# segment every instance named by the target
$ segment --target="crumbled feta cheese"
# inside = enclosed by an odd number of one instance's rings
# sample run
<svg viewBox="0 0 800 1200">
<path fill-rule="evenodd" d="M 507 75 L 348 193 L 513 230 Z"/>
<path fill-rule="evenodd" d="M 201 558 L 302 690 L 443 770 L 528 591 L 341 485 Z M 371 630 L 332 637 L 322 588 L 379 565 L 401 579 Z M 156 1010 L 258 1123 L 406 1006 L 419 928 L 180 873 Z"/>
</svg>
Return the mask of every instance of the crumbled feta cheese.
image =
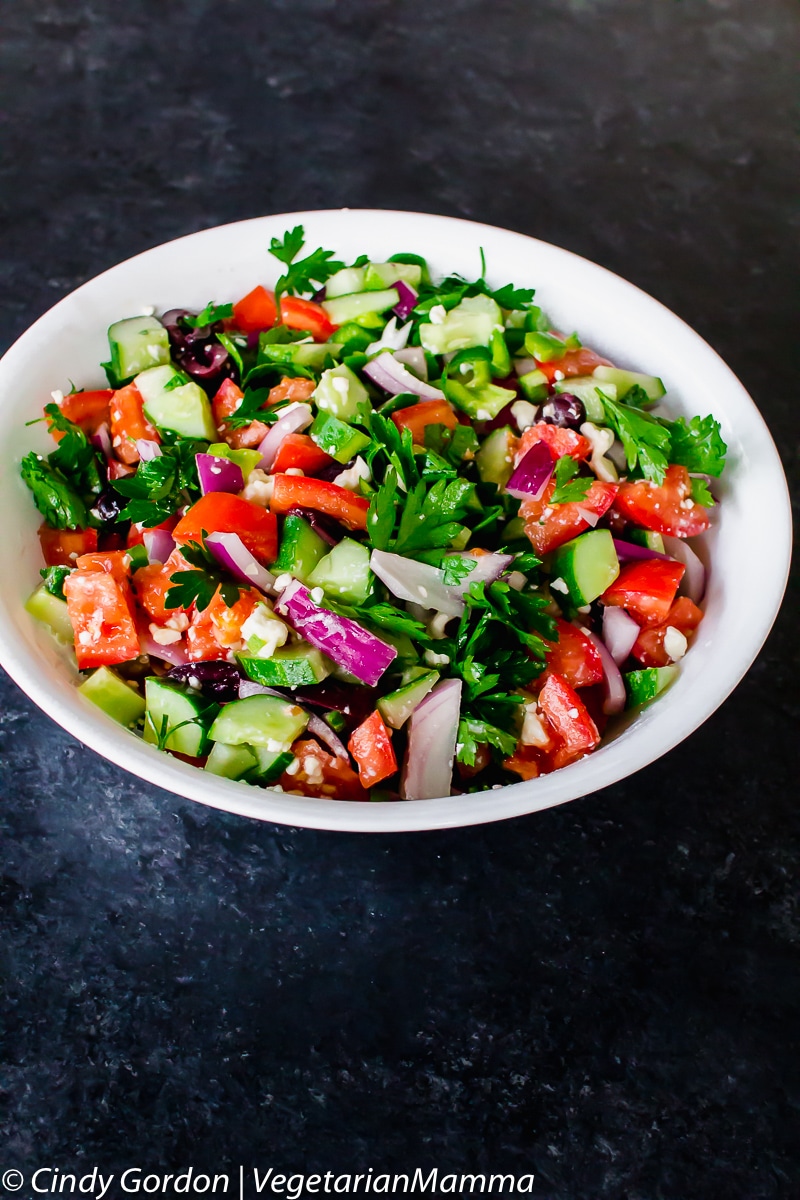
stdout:
<svg viewBox="0 0 800 1200">
<path fill-rule="evenodd" d="M 343 471 L 334 478 L 333 482 L 338 486 L 353 490 L 358 488 L 360 480 L 371 481 L 371 475 L 370 468 L 362 457 L 358 456 L 351 467 Z"/>
<path fill-rule="evenodd" d="M 520 738 L 521 742 L 525 745 L 531 745 L 543 748 L 549 745 L 550 739 L 538 711 L 536 701 L 524 704 L 524 716 Z"/>
<path fill-rule="evenodd" d="M 476 412 L 476 419 L 483 421 L 491 419 L 491 415 L 488 410 L 482 409 L 478 409 Z"/>
<path fill-rule="evenodd" d="M 298 476 L 303 477 L 305 472 L 301 469 L 296 467 L 290 467 L 285 470 L 285 474 L 292 476 Z"/>
<path fill-rule="evenodd" d="M 293 576 L 289 573 L 285 573 L 278 576 L 275 580 L 274 586 L 276 591 L 282 591 L 293 582 Z"/>
<path fill-rule="evenodd" d="M 313 587 L 309 594 L 312 601 L 316 604 L 320 604 L 324 597 L 324 590 L 320 587 Z"/>
<path fill-rule="evenodd" d="M 599 480 L 612 483 L 617 482 L 619 478 L 617 470 L 613 462 L 605 456 L 614 444 L 615 438 L 613 430 L 605 427 L 598 427 L 591 422 L 587 421 L 580 426 L 580 432 L 591 443 L 592 451 L 589 463 L 590 467 Z"/>
<path fill-rule="evenodd" d="M 90 645 L 93 640 L 92 634 L 87 631 L 83 631 L 78 634 L 78 642 L 82 645 Z"/>
<path fill-rule="evenodd" d="M 181 639 L 181 632 L 177 630 L 159 626 L 152 622 L 149 626 L 150 633 L 156 643 L 163 646 L 173 644 Z"/>
<path fill-rule="evenodd" d="M 438 325 L 444 323 L 446 316 L 446 310 L 444 305 L 439 304 L 432 308 L 429 313 L 429 320 L 431 324 Z"/>
<path fill-rule="evenodd" d="M 688 497 L 680 501 L 680 507 L 685 510 L 691 510 L 694 506 L 694 500 Z"/>
<path fill-rule="evenodd" d="M 506 576 L 504 581 L 515 590 L 520 591 L 526 586 L 527 580 L 524 574 L 518 571 L 515 571 L 510 573 Z"/>
<path fill-rule="evenodd" d="M 294 775 L 299 771 L 300 767 L 300 760 L 296 758 L 285 768 L 285 773 L 289 775 Z"/>
<path fill-rule="evenodd" d="M 273 477 L 269 476 L 260 468 L 253 468 L 244 489 L 239 493 L 240 497 L 264 507 L 269 507 L 274 483 Z"/>
<path fill-rule="evenodd" d="M 427 648 L 424 653 L 424 659 L 427 664 L 432 667 L 444 666 L 450 662 L 450 657 L 446 654 L 437 653 Z"/>
<path fill-rule="evenodd" d="M 164 623 L 167 628 L 182 632 L 188 628 L 189 624 L 189 619 L 186 613 L 182 612 L 176 612 L 169 618 Z"/>
<path fill-rule="evenodd" d="M 266 603 L 260 602 L 255 607 L 252 612 L 242 624 L 241 629 L 241 636 L 248 644 L 252 638 L 260 643 L 255 651 L 256 658 L 271 658 L 277 648 L 284 645 L 288 639 L 289 633 L 289 627 L 273 613 Z"/>
<path fill-rule="evenodd" d="M 155 307 L 151 305 L 146 305 L 141 311 L 141 315 L 146 316 L 153 316 L 155 313 Z"/>
<path fill-rule="evenodd" d="M 686 636 L 679 630 L 672 626 L 668 626 L 665 632 L 663 645 L 665 653 L 669 656 L 672 661 L 676 661 L 682 658 L 686 653 L 688 646 L 688 642 Z"/>
<path fill-rule="evenodd" d="M 579 715 L 579 710 L 576 708 L 570 708 L 567 714 L 572 720 L 578 719 Z"/>
<path fill-rule="evenodd" d="M 516 400 L 511 407 L 511 414 L 520 432 L 523 431 L 536 423 L 538 411 L 537 407 L 526 400 Z"/>
<path fill-rule="evenodd" d="M 428 623 L 428 631 L 431 637 L 436 640 L 444 638 L 447 623 L 452 619 L 452 615 L 444 613 L 436 612 Z"/>
<path fill-rule="evenodd" d="M 563 594 L 569 594 L 569 588 L 565 581 L 562 578 L 558 577 L 551 580 L 550 585 L 551 590 L 555 590 Z"/>
<path fill-rule="evenodd" d="M 553 377 L 555 381 L 562 381 L 565 377 L 564 372 L 558 369 L 554 371 L 554 375 Z"/>
<path fill-rule="evenodd" d="M 591 612 L 591 606 L 592 605 L 588 604 L 583 606 L 578 607 L 576 611 L 584 615 Z"/>
<path fill-rule="evenodd" d="M 53 390 L 50 394 L 53 401 L 58 405 L 62 403 L 64 399 L 64 394 L 62 390 Z"/>
</svg>

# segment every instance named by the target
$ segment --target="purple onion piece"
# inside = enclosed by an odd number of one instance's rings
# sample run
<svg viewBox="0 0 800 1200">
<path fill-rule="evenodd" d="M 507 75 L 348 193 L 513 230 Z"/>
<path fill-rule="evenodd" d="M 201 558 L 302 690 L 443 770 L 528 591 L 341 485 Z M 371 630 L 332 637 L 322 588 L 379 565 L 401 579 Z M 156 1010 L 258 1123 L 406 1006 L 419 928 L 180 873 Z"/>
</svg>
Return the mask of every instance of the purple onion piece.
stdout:
<svg viewBox="0 0 800 1200">
<path fill-rule="evenodd" d="M 554 463 L 550 450 L 546 444 L 540 441 L 535 443 L 526 453 L 515 468 L 506 486 L 506 491 L 515 498 L 537 500 L 541 498 L 553 474 Z"/>
<path fill-rule="evenodd" d="M 449 679 L 438 684 L 415 709 L 408 724 L 408 741 L 401 779 L 401 796 L 407 800 L 433 799 L 450 796 L 460 711 L 462 684 L 460 680 Z"/>
<path fill-rule="evenodd" d="M 446 399 L 442 391 L 419 379 L 413 374 L 389 352 L 385 351 L 367 363 L 362 372 L 373 382 L 390 394 L 409 393 L 414 394 L 425 400 Z"/>
<path fill-rule="evenodd" d="M 141 462 L 147 462 L 161 456 L 161 449 L 159 443 L 151 439 L 140 438 L 135 440 L 135 445 Z"/>
<path fill-rule="evenodd" d="M 626 691 L 622 675 L 614 658 L 603 641 L 585 627 L 582 631 L 595 647 L 600 655 L 603 671 L 604 696 L 603 707 L 603 712 L 608 715 L 613 715 L 624 710 L 626 703 Z"/>
<path fill-rule="evenodd" d="M 198 662 L 192 662 L 177 666 L 168 671 L 166 677 L 188 685 L 194 689 L 200 690 L 204 696 L 218 703 L 224 704 L 239 698 L 241 676 L 237 667 L 232 663 L 222 660 L 210 660 Z"/>
<path fill-rule="evenodd" d="M 619 606 L 607 606 L 603 608 L 602 625 L 602 634 L 603 640 L 614 661 L 618 665 L 624 662 L 628 657 L 639 635 L 640 628 L 637 622 Z"/>
<path fill-rule="evenodd" d="M 239 583 L 256 588 L 263 592 L 271 591 L 274 586 L 275 578 L 252 554 L 244 545 L 238 534 L 232 533 L 212 533 L 205 540 L 206 545 L 220 565 L 232 575 Z"/>
<path fill-rule="evenodd" d="M 686 596 L 699 606 L 703 598 L 706 586 L 706 567 L 685 539 L 669 536 L 664 536 L 664 547 L 669 551 L 671 556 L 685 566 L 685 571 L 679 586 L 678 593 Z"/>
<path fill-rule="evenodd" d="M 647 547 L 635 543 L 631 543 L 619 538 L 613 538 L 614 545 L 620 562 L 641 561 L 660 559 L 668 561 L 674 561 L 671 555 L 654 551 Z"/>
<path fill-rule="evenodd" d="M 196 456 L 196 461 L 199 483 L 203 495 L 214 492 L 238 493 L 244 488 L 244 480 L 243 473 L 240 466 L 234 462 L 226 458 L 199 452 Z"/>
<path fill-rule="evenodd" d="M 397 650 L 372 634 L 354 621 L 324 609 L 314 603 L 307 588 L 294 580 L 281 592 L 275 603 L 275 612 L 283 618 L 312 645 L 324 653 L 342 668 L 368 686 L 374 686 L 397 655 Z"/>
<path fill-rule="evenodd" d="M 186 645 L 182 640 L 165 645 L 158 643 L 151 634 L 148 625 L 143 625 L 139 632 L 140 649 L 142 653 L 176 666 L 188 664 L 188 654 Z"/>
<path fill-rule="evenodd" d="M 513 561 L 513 555 L 487 554 L 478 556 L 463 554 L 459 556 L 472 565 L 472 570 L 456 584 L 446 585 L 443 581 L 443 573 L 439 568 L 388 552 L 376 550 L 371 554 L 370 565 L 375 574 L 397 598 L 452 616 L 460 616 L 464 609 L 464 596 L 474 582 L 494 582 Z"/>
<path fill-rule="evenodd" d="M 281 444 L 288 434 L 299 432 L 308 427 L 313 421 L 313 414 L 310 405 L 300 402 L 289 406 L 270 429 L 257 448 L 262 456 L 259 466 L 262 470 L 269 471 L 271 470 Z"/>
<path fill-rule="evenodd" d="M 154 528 L 143 531 L 143 542 L 148 555 L 148 563 L 166 563 L 176 544 L 170 532 L 165 529 Z"/>
<path fill-rule="evenodd" d="M 238 695 L 240 699 L 248 698 L 254 695 L 269 695 L 276 696 L 282 699 L 288 698 L 283 692 L 257 683 L 249 679 L 241 679 L 239 686 Z"/>
<path fill-rule="evenodd" d="M 108 423 L 102 423 L 91 437 L 92 444 L 100 450 L 106 460 L 110 460 L 114 457 L 109 428 Z"/>
<path fill-rule="evenodd" d="M 318 738 L 336 757 L 349 761 L 348 752 L 342 741 L 327 723 L 317 716 L 312 714 L 309 719 L 307 730 Z"/>
<path fill-rule="evenodd" d="M 410 369 L 422 382 L 427 382 L 428 378 L 428 368 L 424 350 L 421 346 L 407 347 L 394 352 L 395 359 Z"/>
<path fill-rule="evenodd" d="M 398 280 L 394 285 L 399 295 L 399 300 L 392 310 L 400 320 L 405 320 L 408 318 L 415 307 L 418 299 L 418 294 L 414 288 L 406 282 L 402 280 Z"/>
</svg>

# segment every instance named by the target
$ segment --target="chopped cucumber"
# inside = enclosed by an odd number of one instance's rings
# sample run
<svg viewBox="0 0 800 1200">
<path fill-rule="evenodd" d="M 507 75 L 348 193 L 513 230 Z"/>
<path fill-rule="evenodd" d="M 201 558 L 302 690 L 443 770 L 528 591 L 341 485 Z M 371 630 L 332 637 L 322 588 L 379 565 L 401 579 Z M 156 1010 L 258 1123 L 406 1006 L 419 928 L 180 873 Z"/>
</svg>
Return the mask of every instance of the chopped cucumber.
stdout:
<svg viewBox="0 0 800 1200">
<path fill-rule="evenodd" d="M 239 780 L 259 765 L 255 752 L 246 745 L 228 745 L 220 741 L 214 743 L 204 767 L 205 770 L 218 776 L 234 780 Z"/>
<path fill-rule="evenodd" d="M 536 369 L 526 373 L 518 378 L 518 382 L 526 399 L 532 402 L 538 402 L 547 398 L 549 388 L 547 376 L 540 370 Z"/>
<path fill-rule="evenodd" d="M 228 703 L 223 707 L 210 729 L 209 735 L 212 740 L 234 745 L 245 743 L 254 747 L 260 746 L 273 751 L 288 749 L 292 743 L 306 727 L 309 717 L 302 708 L 278 697 L 267 695 L 256 695 Z"/>
<path fill-rule="evenodd" d="M 78 691 L 116 721 L 127 727 L 132 727 L 140 721 L 145 712 L 145 701 L 141 695 L 106 666 L 101 666 L 90 675 L 79 687 Z"/>
<path fill-rule="evenodd" d="M 318 446 L 341 464 L 347 463 L 370 444 L 369 436 L 326 411 L 319 411 L 308 432 Z"/>
<path fill-rule="evenodd" d="M 366 328 L 356 322 L 346 322 L 331 335 L 331 341 L 341 344 L 343 353 L 348 354 L 366 351 L 367 347 L 375 340 L 374 331 Z"/>
<path fill-rule="evenodd" d="M 484 295 L 466 298 L 448 312 L 439 323 L 421 324 L 419 328 L 420 345 L 432 354 L 445 354 L 476 346 L 489 346 L 495 329 L 503 327 L 502 312 L 494 300 Z"/>
<path fill-rule="evenodd" d="M 335 298 L 360 292 L 364 290 L 365 285 L 366 267 L 345 267 L 330 277 L 325 284 L 325 300 L 331 300 Z"/>
<path fill-rule="evenodd" d="M 369 401 L 369 396 L 363 384 L 345 363 L 324 371 L 312 397 L 319 409 L 329 412 L 342 421 L 348 421 L 356 416 L 361 404 Z"/>
<path fill-rule="evenodd" d="M 258 365 L 266 363 L 288 364 L 309 368 L 315 371 L 322 370 L 331 359 L 338 359 L 344 351 L 340 342 L 316 343 L 310 341 L 282 343 L 267 342 L 262 340 L 259 346 Z"/>
<path fill-rule="evenodd" d="M 635 385 L 641 387 L 652 402 L 656 402 L 666 394 L 666 389 L 661 379 L 657 377 L 607 366 L 601 365 L 594 369 L 593 376 L 605 383 L 613 383 L 617 389 L 617 398 L 622 399 Z"/>
<path fill-rule="evenodd" d="M 179 684 L 151 676 L 145 680 L 146 709 L 144 731 L 144 740 L 149 743 L 193 757 L 201 756 L 207 751 L 209 727 L 220 710 L 218 705 L 209 702 L 198 692 L 189 690 Z"/>
<path fill-rule="evenodd" d="M 148 368 L 170 364 L 170 346 L 168 332 L 157 318 L 143 316 L 125 319 L 112 324 L 108 330 L 112 373 L 118 382 L 128 380 Z"/>
<path fill-rule="evenodd" d="M 252 471 L 262 459 L 261 453 L 254 449 L 235 449 L 224 443 L 212 443 L 207 450 L 208 454 L 227 458 L 238 465 L 242 471 L 244 481 L 246 482 Z"/>
<path fill-rule="evenodd" d="M 331 665 L 318 649 L 303 643 L 282 648 L 275 651 L 271 657 L 265 658 L 244 654 L 238 655 L 238 662 L 249 678 L 260 684 L 270 687 L 284 687 L 293 688 L 312 685 L 320 682 L 331 673 Z"/>
<path fill-rule="evenodd" d="M 355 320 L 367 314 L 381 313 L 396 306 L 399 302 L 399 292 L 394 288 L 346 294 L 323 302 L 323 307 L 332 323 L 336 325 L 341 325 L 348 321 Z"/>
<path fill-rule="evenodd" d="M 643 546 L 658 553 L 662 554 L 666 553 L 665 547 L 662 535 L 657 532 L 638 528 L 628 527 L 625 532 L 626 538 L 635 544 Z"/>
<path fill-rule="evenodd" d="M 588 421 L 605 423 L 605 412 L 598 390 L 598 381 L 592 376 L 576 376 L 556 382 L 554 389 L 558 394 L 568 393 L 575 396 L 582 401 Z M 616 385 L 610 383 L 602 385 L 601 389 L 608 398 L 614 401 L 617 397 Z"/>
<path fill-rule="evenodd" d="M 68 614 L 68 607 L 66 602 L 48 591 L 43 584 L 34 591 L 25 604 L 26 611 L 42 623 L 47 625 L 58 638 L 66 642 L 73 643 L 74 633 Z"/>
<path fill-rule="evenodd" d="M 476 455 L 475 461 L 481 480 L 485 483 L 493 483 L 500 487 L 504 487 L 513 472 L 512 435 L 511 427 L 505 426 L 492 431 L 487 437 Z"/>
<path fill-rule="evenodd" d="M 326 556 L 319 561 L 309 576 L 309 583 L 322 588 L 326 594 L 350 604 L 361 604 L 366 600 L 372 586 L 373 578 L 370 568 L 370 551 L 368 546 L 345 537 L 338 545 L 334 546 Z"/>
<path fill-rule="evenodd" d="M 275 783 L 294 760 L 294 754 L 287 750 L 276 751 L 260 746 L 255 746 L 251 748 L 256 760 L 256 766 L 248 775 L 249 780 L 265 786 Z"/>
<path fill-rule="evenodd" d="M 365 270 L 364 287 L 368 290 L 376 290 L 393 287 L 397 282 L 401 280 L 416 290 L 420 286 L 422 275 L 422 268 L 418 264 L 395 262 L 383 262 L 381 263 L 369 263 Z"/>
<path fill-rule="evenodd" d="M 570 600 L 578 607 L 591 603 L 607 589 L 619 575 L 620 567 L 611 532 L 604 529 L 595 529 L 582 534 L 555 550 L 551 565 L 551 590 L 555 590 L 560 599 L 561 591 L 556 585 L 560 579 L 568 590 Z"/>
<path fill-rule="evenodd" d="M 214 441 L 218 434 L 207 395 L 197 383 L 186 380 L 184 375 L 170 364 L 150 368 L 139 373 L 134 381 L 143 399 L 145 415 L 157 428 L 174 432 L 183 436 Z"/>
<path fill-rule="evenodd" d="M 497 328 L 492 333 L 490 345 L 491 353 L 491 366 L 492 374 L 498 378 L 503 378 L 509 375 L 512 366 L 510 353 L 504 333 L 501 329 Z"/>
<path fill-rule="evenodd" d="M 442 385 L 448 399 L 474 419 L 479 421 L 492 420 L 497 417 L 504 407 L 515 400 L 515 393 L 508 389 L 489 383 L 475 388 L 467 386 L 456 379 L 447 379 Z"/>
<path fill-rule="evenodd" d="M 679 668 L 673 664 L 666 667 L 648 668 L 623 674 L 628 699 L 627 708 L 648 703 L 669 686 L 679 676 Z"/>
<path fill-rule="evenodd" d="M 400 729 L 418 705 L 432 689 L 438 681 L 439 675 L 438 671 L 431 670 L 419 675 L 397 690 L 380 698 L 377 703 L 378 709 L 387 725 L 395 729 Z"/>
<path fill-rule="evenodd" d="M 306 520 L 299 515 L 290 513 L 285 517 L 278 558 L 271 568 L 276 575 L 288 573 L 305 583 L 316 565 L 328 553 L 329 545 L 321 536 L 317 534 Z"/>
</svg>

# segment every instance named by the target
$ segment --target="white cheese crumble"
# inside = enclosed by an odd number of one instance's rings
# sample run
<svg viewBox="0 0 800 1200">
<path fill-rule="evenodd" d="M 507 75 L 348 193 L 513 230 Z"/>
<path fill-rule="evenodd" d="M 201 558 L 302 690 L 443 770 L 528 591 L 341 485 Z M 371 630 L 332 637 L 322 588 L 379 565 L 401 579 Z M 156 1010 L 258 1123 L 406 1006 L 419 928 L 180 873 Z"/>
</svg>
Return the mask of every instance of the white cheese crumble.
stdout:
<svg viewBox="0 0 800 1200">
<path fill-rule="evenodd" d="M 424 659 L 427 664 L 432 667 L 445 666 L 451 661 L 447 654 L 441 654 L 426 648 L 424 655 Z"/>
<path fill-rule="evenodd" d="M 62 403 L 64 399 L 64 394 L 62 390 L 53 390 L 50 394 L 53 401 L 58 405 Z"/>
<path fill-rule="evenodd" d="M 524 705 L 524 716 L 520 738 L 521 742 L 525 745 L 531 745 L 543 748 L 550 744 L 550 738 L 539 715 L 536 702 L 534 701 Z"/>
<path fill-rule="evenodd" d="M 324 597 L 324 590 L 320 587 L 313 587 L 309 594 L 312 601 L 316 604 L 320 604 Z"/>
<path fill-rule="evenodd" d="M 240 497 L 266 508 L 270 503 L 274 482 L 273 477 L 269 476 L 260 468 L 253 468 L 244 489 L 239 493 Z"/>
<path fill-rule="evenodd" d="M 515 590 L 520 591 L 526 586 L 527 580 L 524 574 L 518 571 L 513 571 L 506 576 L 504 581 Z"/>
<path fill-rule="evenodd" d="M 551 590 L 555 590 L 563 594 L 569 594 L 569 588 L 565 581 L 559 577 L 550 581 L 550 586 Z"/>
<path fill-rule="evenodd" d="M 289 573 L 285 573 L 278 576 L 275 580 L 274 586 L 276 591 L 282 591 L 293 582 L 293 576 Z"/>
<path fill-rule="evenodd" d="M 673 662 L 682 658 L 686 653 L 688 646 L 688 642 L 686 636 L 679 630 L 672 626 L 668 626 L 665 632 L 664 641 L 664 648 L 665 652 Z"/>
<path fill-rule="evenodd" d="M 288 626 L 276 616 L 265 603 L 258 603 L 241 626 L 241 636 L 248 644 L 252 638 L 260 643 L 255 651 L 256 658 L 270 658 L 278 647 L 283 646 L 288 639 L 289 633 Z"/>
<path fill-rule="evenodd" d="M 286 475 L 303 477 L 305 472 L 301 469 L 296 467 L 290 467 L 285 470 Z"/>
<path fill-rule="evenodd" d="M 568 710 L 567 714 L 572 720 L 578 719 L 579 715 L 579 710 L 576 708 L 572 708 Z"/>
<path fill-rule="evenodd" d="M 429 313 L 429 320 L 431 324 L 438 325 L 443 323 L 446 318 L 446 310 L 444 305 L 439 304 L 432 308 Z"/>
<path fill-rule="evenodd" d="M 173 644 L 181 639 L 181 631 L 159 626 L 152 622 L 149 626 L 150 633 L 156 643 L 163 646 Z"/>
<path fill-rule="evenodd" d="M 516 400 L 511 407 L 511 414 L 520 432 L 521 432 L 535 424 L 537 419 L 538 407 L 526 400 Z"/>
<path fill-rule="evenodd" d="M 360 480 L 371 481 L 371 475 L 370 468 L 362 457 L 358 456 L 351 467 L 337 475 L 332 482 L 338 486 L 353 490 L 358 488 Z"/>
</svg>

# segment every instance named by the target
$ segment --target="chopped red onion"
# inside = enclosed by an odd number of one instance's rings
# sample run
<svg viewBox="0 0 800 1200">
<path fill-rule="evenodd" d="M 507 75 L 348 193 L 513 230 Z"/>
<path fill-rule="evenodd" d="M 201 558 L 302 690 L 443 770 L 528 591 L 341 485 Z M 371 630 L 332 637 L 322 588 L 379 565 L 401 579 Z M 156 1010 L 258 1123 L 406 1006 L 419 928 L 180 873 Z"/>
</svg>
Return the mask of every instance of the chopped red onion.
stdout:
<svg viewBox="0 0 800 1200">
<path fill-rule="evenodd" d="M 595 527 L 598 523 L 600 518 L 599 514 L 583 505 L 578 505 L 576 511 L 580 513 L 580 515 L 591 527 Z"/>
<path fill-rule="evenodd" d="M 696 604 L 700 604 L 705 593 L 706 579 L 706 568 L 695 552 L 684 539 L 670 536 L 664 536 L 664 545 L 672 557 L 682 563 L 686 569 L 678 589 L 679 593 L 686 596 Z"/>
<path fill-rule="evenodd" d="M 608 606 L 603 608 L 603 625 L 602 630 L 603 640 L 612 657 L 617 664 L 624 662 L 629 655 L 639 635 L 640 628 L 636 621 L 619 606 Z"/>
<path fill-rule="evenodd" d="M 309 718 L 308 727 L 308 732 L 314 735 L 327 746 L 336 757 L 349 761 L 348 753 L 342 741 L 325 721 L 317 716 L 312 714 Z"/>
<path fill-rule="evenodd" d="M 270 695 L 278 697 L 282 699 L 286 698 L 283 693 L 276 690 L 247 679 L 242 679 L 239 685 L 238 694 L 240 699 L 244 699 L 256 695 Z"/>
<path fill-rule="evenodd" d="M 603 712 L 608 715 L 613 715 L 624 710 L 626 703 L 626 691 L 622 675 L 614 658 L 603 641 L 587 629 L 581 629 L 585 636 L 590 640 L 597 650 L 601 659 L 604 676 L 603 682 L 604 688 Z"/>
<path fill-rule="evenodd" d="M 408 741 L 401 781 L 401 796 L 407 800 L 433 799 L 450 796 L 459 721 L 462 685 L 461 680 L 449 679 L 438 684 L 415 708 L 408 723 Z"/>
<path fill-rule="evenodd" d="M 614 545 L 620 562 L 633 561 L 642 561 L 656 559 L 671 560 L 671 555 L 657 552 L 647 547 L 625 541 L 614 537 Z"/>
<path fill-rule="evenodd" d="M 143 541 L 148 557 L 149 563 L 166 563 L 176 544 L 170 532 L 165 529 L 154 528 L 143 531 Z"/>
<path fill-rule="evenodd" d="M 473 564 L 472 570 L 456 584 L 445 586 L 441 569 L 396 554 L 376 550 L 371 555 L 370 564 L 373 571 L 397 598 L 452 616 L 460 616 L 464 609 L 464 596 L 474 582 L 495 582 L 513 560 L 513 555 L 495 554 L 474 555 L 462 554 L 458 556 Z"/>
<path fill-rule="evenodd" d="M 100 425 L 92 436 L 91 441 L 102 453 L 107 460 L 111 460 L 114 456 L 108 424 L 104 422 Z"/>
<path fill-rule="evenodd" d="M 524 455 L 514 470 L 505 488 L 507 493 L 517 498 L 537 500 L 541 498 L 552 476 L 554 468 L 554 460 L 546 443 L 540 441 L 535 443 Z"/>
<path fill-rule="evenodd" d="M 139 455 L 140 461 L 146 462 L 158 457 L 162 454 L 159 443 L 151 439 L 140 438 L 135 440 L 136 449 Z"/>
<path fill-rule="evenodd" d="M 422 381 L 427 382 L 428 376 L 428 371 L 427 362 L 423 348 L 419 346 L 414 346 L 395 351 L 394 355 L 395 359 L 409 368 Z"/>
<path fill-rule="evenodd" d="M 187 647 L 183 639 L 164 645 L 157 642 L 150 632 L 148 625 L 143 624 L 139 631 L 140 649 L 142 653 L 169 663 L 174 666 L 182 666 L 189 662 Z"/>
<path fill-rule="evenodd" d="M 394 284 L 399 296 L 399 300 L 392 310 L 402 321 L 408 318 L 415 307 L 418 299 L 418 293 L 413 287 L 403 280 L 399 280 Z"/>
<path fill-rule="evenodd" d="M 202 495 L 212 492 L 219 492 L 238 493 L 244 488 L 243 472 L 238 464 L 224 457 L 201 453 L 197 453 L 196 458 L 197 471 Z"/>
<path fill-rule="evenodd" d="M 247 586 L 253 586 L 264 592 L 271 591 L 274 586 L 275 578 L 252 554 L 244 545 L 237 533 L 212 533 L 206 539 L 206 545 L 220 565 L 234 576 L 237 581 Z"/>
<path fill-rule="evenodd" d="M 311 407 L 307 404 L 299 402 L 288 406 L 263 439 L 258 447 L 262 457 L 258 467 L 270 472 L 279 448 L 285 437 L 291 433 L 300 432 L 313 422 L 313 415 Z"/>
<path fill-rule="evenodd" d="M 397 655 L 397 650 L 373 635 L 355 622 L 316 605 L 311 599 L 309 590 L 294 579 L 282 592 L 275 603 L 275 611 L 311 644 L 322 651 L 338 665 L 368 686 L 374 686 Z"/>
<path fill-rule="evenodd" d="M 397 352 L 405 349 L 412 327 L 412 322 L 398 328 L 396 317 L 392 317 L 387 323 L 378 339 L 368 345 L 365 352 L 367 355 L 376 354 L 382 350 Z"/>
<path fill-rule="evenodd" d="M 389 352 L 383 352 L 365 365 L 363 371 L 373 382 L 391 394 L 412 393 L 425 400 L 444 399 L 444 392 L 419 379 L 413 374 Z"/>
</svg>

